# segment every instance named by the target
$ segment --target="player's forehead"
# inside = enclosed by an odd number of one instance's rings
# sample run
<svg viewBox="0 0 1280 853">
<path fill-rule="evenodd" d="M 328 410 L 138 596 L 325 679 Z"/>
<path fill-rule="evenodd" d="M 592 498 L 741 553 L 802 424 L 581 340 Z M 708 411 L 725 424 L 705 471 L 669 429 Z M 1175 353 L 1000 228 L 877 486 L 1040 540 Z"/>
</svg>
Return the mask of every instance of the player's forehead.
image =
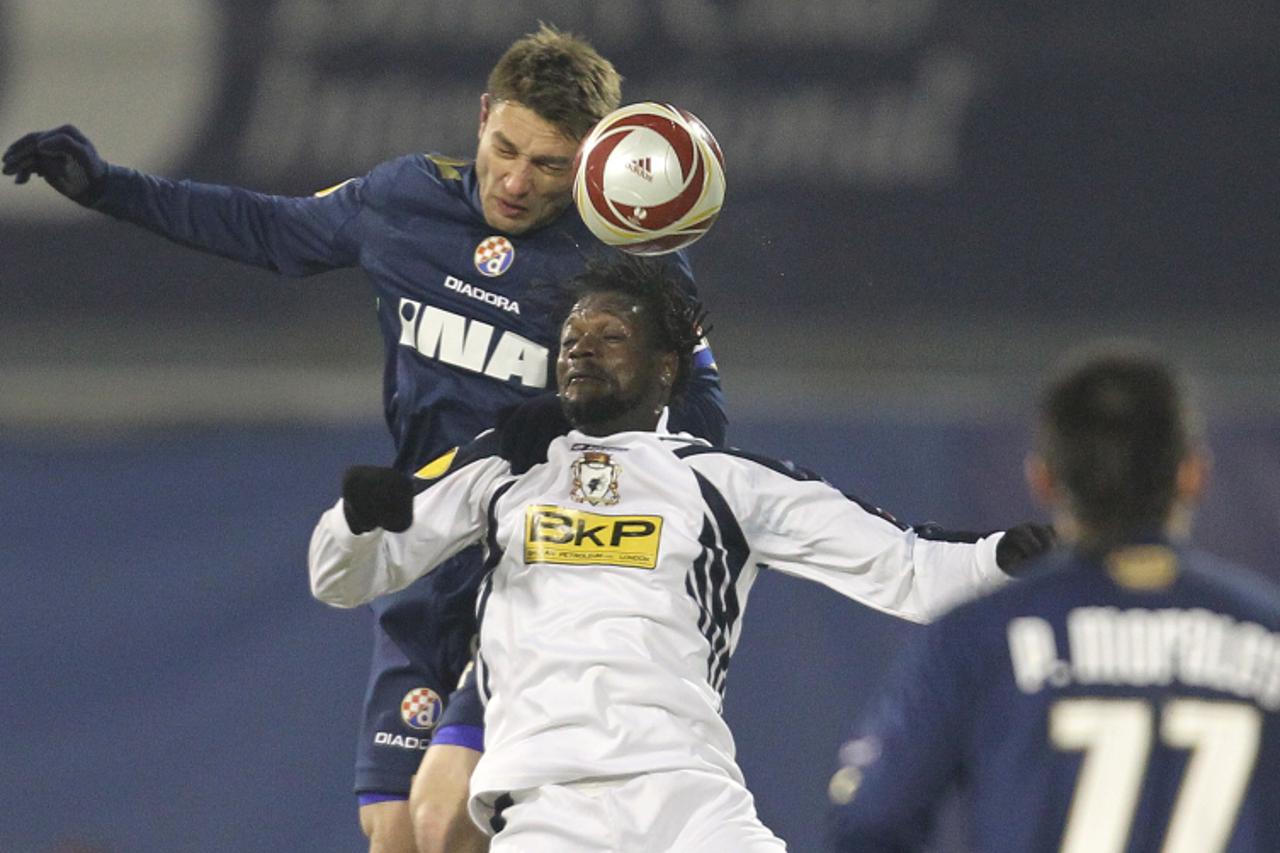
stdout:
<svg viewBox="0 0 1280 853">
<path fill-rule="evenodd" d="M 573 159 L 580 141 L 567 135 L 558 127 L 518 102 L 498 100 L 494 102 L 490 110 L 486 129 L 493 142 L 509 146 L 532 158 Z"/>
<path fill-rule="evenodd" d="M 633 297 L 617 292 L 603 291 L 586 294 L 576 301 L 568 314 L 563 327 L 566 330 L 587 326 L 595 326 L 616 323 L 623 325 L 630 329 L 643 329 L 648 321 L 643 305 Z"/>
</svg>

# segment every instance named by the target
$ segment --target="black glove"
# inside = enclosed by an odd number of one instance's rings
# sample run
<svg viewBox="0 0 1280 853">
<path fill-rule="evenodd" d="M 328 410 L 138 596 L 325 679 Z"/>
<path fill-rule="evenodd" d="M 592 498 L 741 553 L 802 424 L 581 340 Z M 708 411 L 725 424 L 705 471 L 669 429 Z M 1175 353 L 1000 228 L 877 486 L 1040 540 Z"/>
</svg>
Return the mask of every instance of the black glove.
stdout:
<svg viewBox="0 0 1280 853">
<path fill-rule="evenodd" d="M 548 447 L 552 440 L 568 432 L 571 426 L 564 414 L 557 395 L 549 393 L 530 398 L 506 409 L 499 413 L 497 427 L 499 456 L 511 463 L 513 473 L 522 474 L 535 465 L 546 462 Z"/>
<path fill-rule="evenodd" d="M 352 466 L 345 473 L 342 485 L 343 508 L 347 523 L 353 533 L 360 534 L 380 527 L 390 532 L 403 532 L 411 525 L 413 516 L 413 502 L 415 491 L 411 477 L 395 469 L 375 466 Z"/>
<path fill-rule="evenodd" d="M 1052 526 L 1028 522 L 1007 529 L 997 544 L 996 551 L 996 560 L 999 567 L 1007 574 L 1015 577 L 1024 568 L 1027 561 L 1044 553 L 1053 547 L 1057 539 L 1056 532 Z"/>
<path fill-rule="evenodd" d="M 90 141 L 74 126 L 64 125 L 51 130 L 29 133 L 12 144 L 3 155 L 3 175 L 14 175 L 17 184 L 27 183 L 32 174 L 40 175 L 58 192 L 83 205 L 92 205 L 105 191 L 107 164 L 97 153 Z"/>
</svg>

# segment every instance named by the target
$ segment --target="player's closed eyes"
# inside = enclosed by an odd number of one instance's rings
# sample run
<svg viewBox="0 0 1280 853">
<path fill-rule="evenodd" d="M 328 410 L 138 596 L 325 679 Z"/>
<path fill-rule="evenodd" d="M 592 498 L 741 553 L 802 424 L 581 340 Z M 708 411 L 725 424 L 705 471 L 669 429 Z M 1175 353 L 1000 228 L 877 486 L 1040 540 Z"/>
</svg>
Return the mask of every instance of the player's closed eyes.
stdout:
<svg viewBox="0 0 1280 853">
<path fill-rule="evenodd" d="M 624 332 L 616 331 L 614 332 L 606 332 L 598 336 L 600 340 L 610 344 L 625 343 L 628 339 L 628 335 Z M 577 337 L 566 337 L 561 339 L 561 348 L 567 350 L 575 346 L 581 340 Z"/>
</svg>

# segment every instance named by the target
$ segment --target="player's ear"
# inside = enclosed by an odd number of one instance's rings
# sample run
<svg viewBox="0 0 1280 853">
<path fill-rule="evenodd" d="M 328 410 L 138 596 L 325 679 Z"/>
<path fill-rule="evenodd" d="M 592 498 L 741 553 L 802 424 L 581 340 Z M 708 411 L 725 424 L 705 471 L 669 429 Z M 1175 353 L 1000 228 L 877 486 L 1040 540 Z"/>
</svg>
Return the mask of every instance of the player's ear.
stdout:
<svg viewBox="0 0 1280 853">
<path fill-rule="evenodd" d="M 1207 449 L 1200 447 L 1188 454 L 1178 466 L 1176 484 L 1178 498 L 1185 503 L 1196 504 L 1206 491 L 1212 465 L 1211 456 Z"/>
<path fill-rule="evenodd" d="M 664 388 L 669 393 L 674 383 L 678 367 L 678 359 L 674 353 L 667 353 L 663 355 L 662 364 L 659 375 Z"/>
<path fill-rule="evenodd" d="M 1056 481 L 1047 463 L 1041 455 L 1033 451 L 1024 458 L 1024 475 L 1030 491 L 1034 499 L 1042 506 L 1052 508 L 1059 504 L 1061 497 Z"/>
<path fill-rule="evenodd" d="M 478 123 L 478 137 L 482 136 L 486 125 L 490 110 L 491 104 L 491 100 L 490 96 L 487 92 L 480 95 L 480 107 Z"/>
</svg>

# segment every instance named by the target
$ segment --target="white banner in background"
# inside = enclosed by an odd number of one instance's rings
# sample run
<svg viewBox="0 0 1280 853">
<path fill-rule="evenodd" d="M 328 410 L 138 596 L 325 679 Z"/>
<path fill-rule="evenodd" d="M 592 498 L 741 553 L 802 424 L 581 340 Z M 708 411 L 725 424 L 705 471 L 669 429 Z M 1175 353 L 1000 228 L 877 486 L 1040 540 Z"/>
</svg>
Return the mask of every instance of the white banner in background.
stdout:
<svg viewBox="0 0 1280 853">
<path fill-rule="evenodd" d="M 939 0 L 789 0 L 785 5 L 763 0 L 612 0 L 607 6 L 586 0 L 286 0 L 239 7 L 235 18 L 224 18 L 219 0 L 0 0 L 0 146 L 27 132 L 70 122 L 82 128 L 107 160 L 166 176 L 200 158 L 198 133 L 209 128 L 209 109 L 230 102 L 229 119 L 244 120 L 218 157 L 233 165 L 231 181 L 258 188 L 314 189 L 356 174 L 389 157 L 424 147 L 466 157 L 474 151 L 479 95 L 491 64 L 511 40 L 545 20 L 590 36 L 607 55 L 619 52 L 630 100 L 666 100 L 692 110 L 713 129 L 732 163 L 735 185 L 895 190 L 944 187 L 960 173 L 959 134 L 974 100 L 989 83 L 987 68 L 962 38 L 943 26 Z M 49 222 L 84 215 L 44 186 L 18 187 L 0 181 L 0 219 Z M 649 44 L 668 59 L 636 58 L 637 44 Z M 241 63 L 226 75 L 222 61 Z M 754 73 L 736 74 L 745 62 Z"/>
</svg>

